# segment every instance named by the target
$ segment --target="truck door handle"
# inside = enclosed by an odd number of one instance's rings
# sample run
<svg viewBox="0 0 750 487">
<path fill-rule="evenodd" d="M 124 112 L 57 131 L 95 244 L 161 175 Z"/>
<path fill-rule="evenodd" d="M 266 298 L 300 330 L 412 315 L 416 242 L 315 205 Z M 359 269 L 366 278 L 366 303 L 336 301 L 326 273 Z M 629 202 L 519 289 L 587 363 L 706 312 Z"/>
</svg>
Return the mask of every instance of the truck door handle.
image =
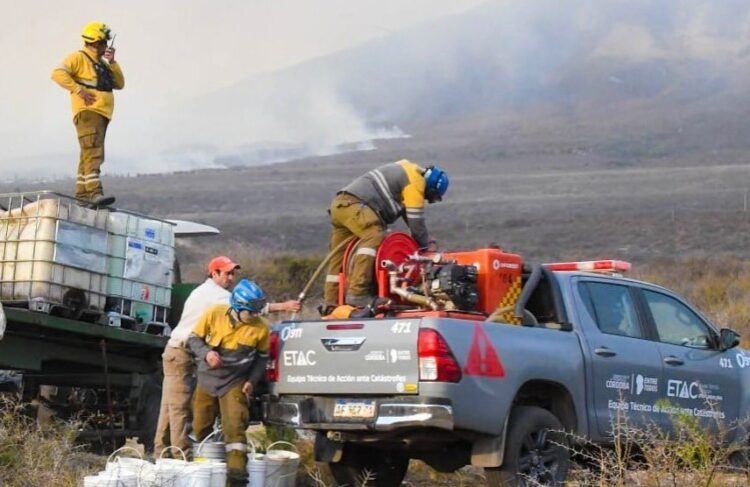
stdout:
<svg viewBox="0 0 750 487">
<path fill-rule="evenodd" d="M 679 366 L 684 365 L 684 361 L 676 357 L 672 356 L 668 356 L 663 359 L 664 363 L 670 365 L 675 366 Z"/>
<path fill-rule="evenodd" d="M 595 349 L 594 348 L 594 353 L 603 357 L 612 357 L 616 355 L 616 352 L 613 351 L 606 347 L 600 347 Z"/>
</svg>

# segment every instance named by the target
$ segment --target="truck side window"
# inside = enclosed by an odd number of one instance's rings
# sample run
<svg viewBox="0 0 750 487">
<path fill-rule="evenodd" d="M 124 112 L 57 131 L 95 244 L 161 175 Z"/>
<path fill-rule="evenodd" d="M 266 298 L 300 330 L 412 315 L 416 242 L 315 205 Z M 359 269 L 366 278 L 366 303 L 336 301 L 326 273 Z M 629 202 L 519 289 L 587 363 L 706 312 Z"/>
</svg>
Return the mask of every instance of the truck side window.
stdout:
<svg viewBox="0 0 750 487">
<path fill-rule="evenodd" d="M 712 341 L 710 332 L 700 317 L 695 314 L 692 310 L 674 298 L 653 291 L 643 290 L 643 294 L 651 314 L 661 342 L 700 348 L 710 348 Z"/>
<path fill-rule="evenodd" d="M 579 289 L 588 310 L 600 330 L 604 333 L 639 338 L 643 337 L 634 305 L 627 286 L 618 285 L 595 282 L 583 282 L 579 284 Z"/>
</svg>

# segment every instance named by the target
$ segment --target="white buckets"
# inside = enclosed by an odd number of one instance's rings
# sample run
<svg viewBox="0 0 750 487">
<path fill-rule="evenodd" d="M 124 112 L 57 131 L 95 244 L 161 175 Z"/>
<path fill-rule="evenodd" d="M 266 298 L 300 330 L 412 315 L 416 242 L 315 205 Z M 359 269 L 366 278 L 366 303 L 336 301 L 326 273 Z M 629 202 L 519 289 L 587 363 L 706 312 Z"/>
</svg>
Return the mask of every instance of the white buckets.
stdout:
<svg viewBox="0 0 750 487">
<path fill-rule="evenodd" d="M 158 458 L 154 464 L 140 458 L 115 457 L 118 453 L 124 450 L 133 450 L 140 455 L 137 450 L 129 447 L 123 447 L 112 453 L 108 459 L 105 470 L 97 475 L 84 478 L 83 487 L 224 487 L 226 480 L 226 465 L 222 463 L 192 463 L 187 461 L 183 451 L 176 447 L 169 447 L 162 452 L 172 449 L 178 451 L 184 459 Z"/>
<path fill-rule="evenodd" d="M 226 483 L 226 466 L 225 462 L 205 461 L 188 462 L 185 460 L 161 458 L 156 461 L 156 473 L 151 484 L 141 484 L 141 486 L 156 487 L 224 487 Z M 168 447 L 179 451 L 185 459 L 184 451 L 176 447 Z"/>
<path fill-rule="evenodd" d="M 186 459 L 184 452 L 179 447 L 171 446 L 166 448 L 161 452 L 161 456 L 155 462 L 155 467 L 152 475 L 146 479 L 149 483 L 149 487 L 153 486 L 168 487 L 184 487 L 184 479 L 187 468 L 190 464 Z M 163 458 L 164 453 L 170 450 L 175 450 L 179 452 L 183 459 Z"/>
<path fill-rule="evenodd" d="M 211 468 L 211 480 L 210 487 L 225 487 L 227 479 L 227 470 L 226 463 L 222 462 L 210 462 Z"/>
<path fill-rule="evenodd" d="M 152 468 L 151 464 L 140 457 L 140 452 L 130 447 L 122 447 L 111 454 L 108 458 L 104 471 L 95 476 L 89 476 L 84 478 L 83 487 L 141 487 L 145 485 L 140 479 L 146 472 Z M 118 457 L 117 454 L 125 450 L 131 450 L 138 454 L 139 458 Z"/>
<path fill-rule="evenodd" d="M 210 463 L 191 463 L 185 470 L 181 480 L 180 487 L 212 487 L 212 472 L 213 468 Z"/>
<path fill-rule="evenodd" d="M 143 484 L 140 484 L 137 476 L 130 474 L 111 472 L 103 472 L 96 476 L 84 477 L 84 487 L 138 487 Z"/>
<path fill-rule="evenodd" d="M 195 458 L 196 462 L 224 462 L 226 458 L 226 444 L 222 441 L 207 441 L 221 431 L 219 430 L 215 430 L 200 442 L 196 445 L 194 442 L 193 446 L 195 453 Z"/>
<path fill-rule="evenodd" d="M 264 487 L 265 483 L 266 463 L 264 454 L 258 453 L 257 454 L 255 444 L 249 440 L 251 451 L 248 455 L 247 467 L 248 479 L 248 487 Z"/>
<path fill-rule="evenodd" d="M 225 487 L 227 479 L 226 463 L 203 457 L 195 462 L 188 462 L 183 451 L 176 447 L 169 447 L 162 452 L 172 449 L 179 452 L 184 459 L 159 458 L 153 464 L 141 458 L 138 451 L 129 447 L 123 447 L 112 453 L 107 461 L 105 470 L 94 476 L 88 476 L 83 479 L 83 487 Z M 247 471 L 249 478 L 248 487 L 295 487 L 297 471 L 301 457 L 298 452 L 274 448 L 278 445 L 285 445 L 296 450 L 295 445 L 282 441 L 270 444 L 265 454 L 256 453 L 255 445 L 250 441 L 251 451 L 248 455 Z M 131 450 L 136 452 L 140 458 L 120 457 L 116 455 L 123 450 Z"/>
<path fill-rule="evenodd" d="M 256 453 L 255 445 L 251 443 L 252 450 L 248 457 L 247 469 L 249 477 L 248 487 L 294 487 L 296 484 L 296 475 L 300 460 L 300 453 L 273 448 L 277 445 L 287 445 L 295 449 L 297 448 L 291 443 L 282 441 L 278 441 L 273 443 L 268 447 L 265 455 Z"/>
<path fill-rule="evenodd" d="M 224 487 L 226 483 L 226 450 L 225 443 L 221 441 L 207 441 L 221 431 L 216 429 L 198 444 L 193 446 L 195 453 L 195 460 L 196 464 L 202 464 L 207 468 L 210 474 L 210 487 Z"/>
</svg>

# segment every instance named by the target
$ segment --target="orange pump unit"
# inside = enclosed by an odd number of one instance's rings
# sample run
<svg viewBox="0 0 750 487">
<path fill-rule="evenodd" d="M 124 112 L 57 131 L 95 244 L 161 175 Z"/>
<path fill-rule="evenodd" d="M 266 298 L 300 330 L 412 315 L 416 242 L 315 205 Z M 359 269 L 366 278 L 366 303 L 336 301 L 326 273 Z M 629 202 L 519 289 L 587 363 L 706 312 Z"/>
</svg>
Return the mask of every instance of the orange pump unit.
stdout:
<svg viewBox="0 0 750 487">
<path fill-rule="evenodd" d="M 499 307 L 513 306 L 520 294 L 523 263 L 519 255 L 505 252 L 499 248 L 486 248 L 470 251 L 437 253 L 433 252 L 420 252 L 417 244 L 407 233 L 393 232 L 386 237 L 378 249 L 375 261 L 375 279 L 377 288 L 373 290 L 379 297 L 388 298 L 401 309 L 414 308 L 435 311 L 457 311 L 489 315 Z M 339 279 L 339 304 L 344 304 L 346 281 L 359 241 L 355 239 L 346 249 Z"/>
<path fill-rule="evenodd" d="M 448 252 L 443 254 L 444 259 L 452 260 L 461 265 L 474 265 L 477 269 L 477 279 L 478 301 L 476 310 L 489 315 L 499 307 L 513 306 L 521 293 L 523 261 L 520 255 L 505 252 L 499 248 L 485 248 L 472 251 L 462 252 Z"/>
</svg>

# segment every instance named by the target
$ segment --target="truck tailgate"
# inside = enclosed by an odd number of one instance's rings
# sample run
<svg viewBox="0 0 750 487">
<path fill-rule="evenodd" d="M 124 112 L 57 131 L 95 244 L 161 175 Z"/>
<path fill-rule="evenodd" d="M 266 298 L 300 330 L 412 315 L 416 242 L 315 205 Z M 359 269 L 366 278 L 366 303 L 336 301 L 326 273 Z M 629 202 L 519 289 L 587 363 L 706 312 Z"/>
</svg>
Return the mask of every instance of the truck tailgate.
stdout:
<svg viewBox="0 0 750 487">
<path fill-rule="evenodd" d="M 355 395 L 394 394 L 418 394 L 419 367 L 417 349 L 420 319 L 402 319 L 382 320 L 343 321 L 325 321 L 297 323 L 284 323 L 275 328 L 279 336 L 278 363 L 279 377 L 275 389 L 277 394 L 336 394 Z"/>
</svg>

